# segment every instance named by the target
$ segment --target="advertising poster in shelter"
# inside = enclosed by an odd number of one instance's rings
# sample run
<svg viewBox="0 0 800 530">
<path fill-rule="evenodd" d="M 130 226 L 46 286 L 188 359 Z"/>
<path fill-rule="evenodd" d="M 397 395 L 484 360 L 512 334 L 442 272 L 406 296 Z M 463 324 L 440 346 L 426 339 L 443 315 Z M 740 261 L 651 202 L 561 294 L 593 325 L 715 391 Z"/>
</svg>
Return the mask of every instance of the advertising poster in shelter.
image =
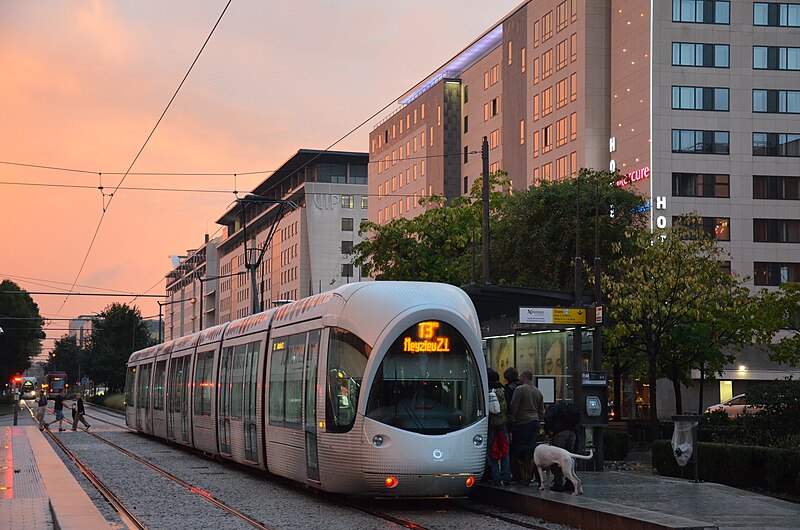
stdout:
<svg viewBox="0 0 800 530">
<path fill-rule="evenodd" d="M 567 340 L 567 333 L 560 331 L 544 332 L 517 335 L 517 369 L 520 373 L 525 370 L 531 370 L 535 378 L 542 377 L 549 377 L 554 379 L 554 391 L 556 400 L 565 398 L 566 382 L 569 376 L 567 369 L 568 365 L 566 356 L 567 352 L 566 344 Z"/>
</svg>

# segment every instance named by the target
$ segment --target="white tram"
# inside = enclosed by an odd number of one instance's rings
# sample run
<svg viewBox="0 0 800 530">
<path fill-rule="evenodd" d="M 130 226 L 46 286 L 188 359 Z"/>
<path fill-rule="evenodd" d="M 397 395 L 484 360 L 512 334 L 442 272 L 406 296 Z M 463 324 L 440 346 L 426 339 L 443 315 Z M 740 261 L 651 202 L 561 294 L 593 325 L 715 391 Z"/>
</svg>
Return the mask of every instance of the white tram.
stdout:
<svg viewBox="0 0 800 530">
<path fill-rule="evenodd" d="M 131 428 L 227 458 L 329 492 L 385 497 L 436 497 L 465 495 L 483 473 L 486 451 L 487 418 L 486 367 L 482 352 L 479 322 L 472 302 L 460 288 L 442 284 L 415 282 L 359 282 L 133 353 L 129 359 L 126 389 L 126 421 Z"/>
</svg>

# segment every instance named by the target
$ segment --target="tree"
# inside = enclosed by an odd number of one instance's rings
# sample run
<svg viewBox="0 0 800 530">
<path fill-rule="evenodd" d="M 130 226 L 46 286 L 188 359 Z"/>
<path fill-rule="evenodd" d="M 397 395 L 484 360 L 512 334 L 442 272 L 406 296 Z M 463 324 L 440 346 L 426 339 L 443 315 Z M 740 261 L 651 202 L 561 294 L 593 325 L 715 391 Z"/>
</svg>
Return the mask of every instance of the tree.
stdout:
<svg viewBox="0 0 800 530">
<path fill-rule="evenodd" d="M 620 179 L 617 173 L 582 169 L 577 178 L 557 181 L 542 181 L 526 190 L 513 192 L 498 212 L 499 219 L 492 233 L 493 276 L 501 283 L 546 289 L 574 291 L 574 269 L 577 204 L 580 203 L 580 250 L 586 264 L 590 264 L 594 255 L 596 222 L 600 241 L 600 256 L 605 267 L 619 256 L 631 254 L 633 247 L 626 234 L 644 224 L 644 199 L 631 188 L 613 185 Z"/>
<path fill-rule="evenodd" d="M 18 294 L 22 289 L 14 282 L 10 280 L 4 280 L 0 285 L 0 327 L 3 331 L 0 336 L 0 380 L 7 381 L 14 375 L 21 373 L 30 366 L 30 359 L 41 352 L 41 340 L 45 338 L 43 330 L 43 323 L 38 307 L 28 293 Z"/>
<path fill-rule="evenodd" d="M 362 223 L 360 235 L 367 235 L 354 249 L 354 263 L 362 267 L 365 273 L 378 280 L 409 280 L 434 281 L 462 285 L 476 280 L 480 267 L 475 267 L 475 260 L 479 261 L 482 242 L 482 198 L 481 181 L 477 180 L 473 186 L 472 197 L 459 197 L 447 200 L 442 196 L 436 196 L 420 199 L 419 204 L 427 209 L 421 214 L 411 219 L 399 218 L 384 224 Z M 501 191 L 492 191 L 490 195 L 490 210 L 496 214 L 506 197 Z M 490 176 L 491 190 L 500 189 L 509 183 L 503 171 Z"/>
<path fill-rule="evenodd" d="M 615 324 L 605 330 L 612 345 L 627 347 L 645 356 L 650 387 L 651 421 L 654 436 L 658 434 L 657 379 L 662 375 L 681 381 L 691 363 L 710 362 L 720 364 L 726 354 L 718 348 L 677 347 L 678 342 L 687 338 L 712 337 L 720 328 L 744 303 L 743 294 L 735 279 L 718 265 L 724 255 L 713 239 L 699 234 L 696 217 L 689 217 L 669 228 L 652 232 L 640 231 L 633 240 L 637 251 L 618 260 L 609 273 L 603 276 L 604 289 L 610 301 L 610 312 Z M 682 358 L 693 352 L 702 354 L 687 363 Z M 725 342 L 738 341 L 742 336 L 730 336 Z M 680 397 L 678 385 L 677 403 Z"/>
<path fill-rule="evenodd" d="M 54 349 L 51 355 L 52 368 L 56 371 L 65 372 L 67 375 L 67 381 L 70 385 L 74 385 L 78 381 L 80 376 L 79 372 L 84 371 L 83 362 L 84 353 L 77 343 L 77 338 L 73 336 L 65 335 L 55 341 Z"/>
<path fill-rule="evenodd" d="M 137 307 L 130 307 L 125 304 L 114 303 L 106 308 L 93 323 L 92 333 L 87 346 L 87 361 L 86 373 L 97 382 L 105 382 L 110 391 L 118 391 L 124 388 L 126 373 L 126 364 L 132 352 L 149 346 L 153 344 L 146 325 L 142 318 L 140 311 Z"/>
<path fill-rule="evenodd" d="M 769 328 L 764 342 L 769 343 L 774 337 L 779 339 L 771 345 L 770 359 L 775 362 L 784 363 L 794 366 L 800 365 L 800 283 L 793 282 L 791 283 L 783 283 L 777 291 L 769 292 L 762 292 L 765 314 Z"/>
</svg>

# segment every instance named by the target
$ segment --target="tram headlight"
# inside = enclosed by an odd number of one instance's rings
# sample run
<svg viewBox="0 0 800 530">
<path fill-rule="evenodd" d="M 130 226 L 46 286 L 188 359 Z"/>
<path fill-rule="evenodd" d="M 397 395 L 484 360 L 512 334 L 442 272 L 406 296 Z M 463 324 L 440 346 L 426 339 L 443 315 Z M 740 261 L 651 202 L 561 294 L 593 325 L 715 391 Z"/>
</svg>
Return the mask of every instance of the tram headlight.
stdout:
<svg viewBox="0 0 800 530">
<path fill-rule="evenodd" d="M 473 437 L 473 444 L 478 447 L 482 446 L 484 442 L 484 437 L 480 434 L 478 434 Z"/>
<path fill-rule="evenodd" d="M 384 441 L 382 436 L 380 435 L 376 435 L 372 437 L 372 442 L 375 447 L 379 447 L 382 446 L 383 442 Z"/>
</svg>

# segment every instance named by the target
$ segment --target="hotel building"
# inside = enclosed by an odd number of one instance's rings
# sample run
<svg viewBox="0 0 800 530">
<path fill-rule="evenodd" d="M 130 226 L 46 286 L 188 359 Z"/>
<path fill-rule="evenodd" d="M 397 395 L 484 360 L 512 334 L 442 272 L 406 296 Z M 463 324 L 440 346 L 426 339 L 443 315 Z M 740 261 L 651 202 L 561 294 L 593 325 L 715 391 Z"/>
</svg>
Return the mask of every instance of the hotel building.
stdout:
<svg viewBox="0 0 800 530">
<path fill-rule="evenodd" d="M 490 171 L 506 170 L 513 188 L 524 188 L 541 181 L 573 177 L 581 167 L 616 170 L 649 199 L 651 227 L 667 227 L 679 215 L 695 211 L 702 217 L 703 227 L 731 254 L 730 270 L 750 279 L 752 288 L 773 288 L 787 281 L 800 281 L 800 25 L 800 3 L 729 0 L 529 0 L 520 5 L 424 79 L 412 86 L 393 111 L 370 132 L 369 219 L 379 223 L 420 214 L 417 198 L 431 194 L 466 195 L 482 170 L 480 149 L 483 138 L 488 138 Z M 746 351 L 705 397 L 711 401 L 744 391 L 751 381 L 775 379 L 791 372 L 766 362 L 763 353 Z M 685 392 L 686 407 L 697 400 L 692 392 Z"/>
</svg>

